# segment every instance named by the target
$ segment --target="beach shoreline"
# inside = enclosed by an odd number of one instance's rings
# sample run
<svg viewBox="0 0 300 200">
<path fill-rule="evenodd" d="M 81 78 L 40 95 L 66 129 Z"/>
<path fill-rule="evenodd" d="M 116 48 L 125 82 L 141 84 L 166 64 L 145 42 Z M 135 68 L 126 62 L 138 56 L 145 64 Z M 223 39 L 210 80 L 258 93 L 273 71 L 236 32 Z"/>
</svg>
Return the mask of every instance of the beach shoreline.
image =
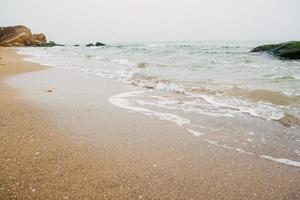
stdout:
<svg viewBox="0 0 300 200">
<path fill-rule="evenodd" d="M 5 64 L 0 66 L 0 105 L 1 141 L 0 198 L 5 199 L 79 199 L 195 199 L 299 199 L 300 175 L 300 169 L 245 155 L 241 153 L 223 149 L 202 141 L 188 134 L 173 124 L 155 119 L 150 119 L 137 113 L 131 113 L 109 104 L 108 98 L 113 95 L 131 90 L 130 86 L 121 86 L 114 82 L 72 72 L 50 69 L 37 64 L 23 61 L 23 56 L 18 55 L 15 49 L 7 48 L 0 48 L 0 61 Z M 8 80 L 14 83 L 16 87 L 6 85 Z"/>
</svg>

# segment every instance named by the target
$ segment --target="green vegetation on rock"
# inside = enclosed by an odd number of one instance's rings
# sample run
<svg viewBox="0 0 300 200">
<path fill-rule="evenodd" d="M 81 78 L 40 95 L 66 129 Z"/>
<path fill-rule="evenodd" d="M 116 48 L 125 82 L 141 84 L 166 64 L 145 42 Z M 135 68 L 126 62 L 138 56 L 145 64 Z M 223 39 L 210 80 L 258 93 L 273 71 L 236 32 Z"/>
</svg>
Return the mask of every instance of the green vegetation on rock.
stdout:
<svg viewBox="0 0 300 200">
<path fill-rule="evenodd" d="M 267 52 L 281 58 L 286 59 L 300 59 L 300 41 L 292 41 L 290 42 L 283 43 L 277 44 L 271 44 L 260 46 L 257 47 L 251 50 L 251 52 Z"/>
</svg>

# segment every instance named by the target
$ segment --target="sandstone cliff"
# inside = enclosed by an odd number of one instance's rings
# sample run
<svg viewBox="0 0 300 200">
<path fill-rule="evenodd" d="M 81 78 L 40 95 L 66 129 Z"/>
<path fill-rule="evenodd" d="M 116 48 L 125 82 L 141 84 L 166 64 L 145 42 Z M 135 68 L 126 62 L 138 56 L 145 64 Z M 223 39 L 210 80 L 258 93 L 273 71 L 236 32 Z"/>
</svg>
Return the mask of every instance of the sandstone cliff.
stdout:
<svg viewBox="0 0 300 200">
<path fill-rule="evenodd" d="M 13 46 L 19 47 L 20 46 L 39 46 L 47 43 L 46 37 L 43 33 L 37 34 L 32 34 L 30 29 L 24 26 L 13 26 L 11 27 L 0 27 L 0 46 L 10 47 Z"/>
</svg>

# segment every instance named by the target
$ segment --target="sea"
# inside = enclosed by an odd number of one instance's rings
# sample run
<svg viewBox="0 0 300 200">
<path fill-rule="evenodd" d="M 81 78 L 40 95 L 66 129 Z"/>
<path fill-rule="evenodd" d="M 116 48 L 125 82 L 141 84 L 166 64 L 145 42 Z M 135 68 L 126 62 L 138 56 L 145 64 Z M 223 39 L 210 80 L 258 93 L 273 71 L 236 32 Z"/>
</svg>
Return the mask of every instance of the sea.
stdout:
<svg viewBox="0 0 300 200">
<path fill-rule="evenodd" d="M 263 41 L 208 41 L 190 42 L 149 42 L 113 43 L 106 46 L 98 47 L 75 46 L 71 45 L 51 47 L 33 47 L 19 48 L 18 52 L 26 56 L 25 60 L 61 69 L 74 71 L 101 78 L 113 80 L 134 88 L 130 91 L 112 96 L 107 101 L 121 109 L 139 113 L 148 117 L 175 123 L 180 129 L 185 129 L 187 133 L 202 141 L 218 147 L 248 155 L 277 162 L 294 167 L 300 167 L 300 60 L 283 60 L 266 53 L 250 53 L 251 49 L 257 46 L 275 42 Z"/>
</svg>

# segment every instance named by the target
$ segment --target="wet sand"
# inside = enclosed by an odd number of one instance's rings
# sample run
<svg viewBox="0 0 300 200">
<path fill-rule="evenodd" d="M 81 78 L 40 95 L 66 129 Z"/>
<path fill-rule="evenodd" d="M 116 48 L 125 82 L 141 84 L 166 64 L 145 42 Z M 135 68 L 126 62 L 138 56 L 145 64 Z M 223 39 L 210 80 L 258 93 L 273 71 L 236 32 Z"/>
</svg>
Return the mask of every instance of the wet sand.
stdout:
<svg viewBox="0 0 300 200">
<path fill-rule="evenodd" d="M 154 119 L 150 119 L 138 113 L 132 113 L 115 107 L 108 103 L 108 98 L 112 95 L 131 90 L 130 86 L 125 86 L 115 82 L 64 70 L 43 67 L 39 65 L 23 61 L 21 56 L 17 55 L 14 49 L 0 48 L 0 62 L 5 64 L 0 66 L 0 199 L 300 199 L 300 169 L 217 147 L 204 142 L 171 123 Z"/>
</svg>

